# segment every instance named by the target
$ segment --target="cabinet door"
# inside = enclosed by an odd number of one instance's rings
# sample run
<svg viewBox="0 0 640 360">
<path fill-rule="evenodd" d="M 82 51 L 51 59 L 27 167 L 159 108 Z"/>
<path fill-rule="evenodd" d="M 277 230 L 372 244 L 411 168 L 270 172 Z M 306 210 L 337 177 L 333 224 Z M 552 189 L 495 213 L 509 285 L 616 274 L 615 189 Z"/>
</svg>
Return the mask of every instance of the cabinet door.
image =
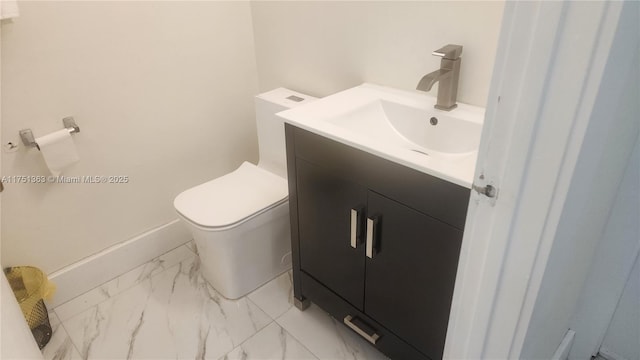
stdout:
<svg viewBox="0 0 640 360">
<path fill-rule="evenodd" d="M 435 359 L 442 356 L 462 236 L 461 231 L 426 215 L 374 192 L 369 191 L 368 196 L 369 217 L 376 219 L 373 234 L 373 257 L 366 260 L 366 278 L 365 313 L 428 356 Z"/>
<path fill-rule="evenodd" d="M 358 242 L 356 248 L 351 247 L 351 209 L 360 210 L 358 220 L 361 229 L 364 222 L 364 210 L 367 198 L 366 188 L 345 180 L 329 172 L 298 158 L 296 158 L 300 263 L 301 269 L 329 288 L 357 308 L 363 309 L 365 260 L 363 243 Z"/>
</svg>

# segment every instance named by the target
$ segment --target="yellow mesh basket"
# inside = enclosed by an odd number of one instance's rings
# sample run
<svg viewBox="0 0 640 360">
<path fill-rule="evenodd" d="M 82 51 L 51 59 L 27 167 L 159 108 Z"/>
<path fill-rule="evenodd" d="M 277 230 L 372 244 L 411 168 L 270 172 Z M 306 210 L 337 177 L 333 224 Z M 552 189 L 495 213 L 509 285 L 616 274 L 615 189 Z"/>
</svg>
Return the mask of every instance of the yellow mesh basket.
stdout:
<svg viewBox="0 0 640 360">
<path fill-rule="evenodd" d="M 52 330 L 49 321 L 48 312 L 44 303 L 43 299 L 51 299 L 55 290 L 55 286 L 50 282 L 42 271 L 34 267 L 28 266 L 20 266 L 18 267 L 11 267 L 4 270 L 7 278 L 18 302 L 22 312 L 31 330 L 38 345 L 42 349 L 49 341 L 52 334 Z"/>
</svg>

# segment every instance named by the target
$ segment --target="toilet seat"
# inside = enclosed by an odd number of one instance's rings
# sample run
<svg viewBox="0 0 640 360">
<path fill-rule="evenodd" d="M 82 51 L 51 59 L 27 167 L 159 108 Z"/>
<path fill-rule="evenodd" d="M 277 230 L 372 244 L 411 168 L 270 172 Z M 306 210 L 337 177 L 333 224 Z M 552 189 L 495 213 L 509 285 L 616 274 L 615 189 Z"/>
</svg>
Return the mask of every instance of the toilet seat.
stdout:
<svg viewBox="0 0 640 360">
<path fill-rule="evenodd" d="M 187 190 L 178 195 L 174 201 L 175 210 L 187 220 L 198 226 L 211 229 L 228 227 L 239 224 L 288 200 L 288 186 L 286 180 L 255 165 L 245 161 L 239 168 L 232 172 L 220 177 Z"/>
</svg>

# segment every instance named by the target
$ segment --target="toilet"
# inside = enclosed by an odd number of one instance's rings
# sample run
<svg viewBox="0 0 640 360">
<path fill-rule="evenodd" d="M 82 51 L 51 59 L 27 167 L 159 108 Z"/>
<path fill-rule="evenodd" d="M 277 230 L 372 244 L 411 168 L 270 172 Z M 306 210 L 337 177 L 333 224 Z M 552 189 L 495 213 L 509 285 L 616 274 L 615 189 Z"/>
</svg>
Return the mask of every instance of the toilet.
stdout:
<svg viewBox="0 0 640 360">
<path fill-rule="evenodd" d="M 229 299 L 236 299 L 243 296 L 291 268 L 291 253 L 284 125 L 284 121 L 274 114 L 310 102 L 316 99 L 284 88 L 279 88 L 256 96 L 255 101 L 256 119 L 259 147 L 259 165 L 245 162 L 232 172 L 184 191 L 175 198 L 174 206 L 181 220 L 187 225 L 193 236 L 200 259 L 202 275 L 220 294 Z"/>
</svg>

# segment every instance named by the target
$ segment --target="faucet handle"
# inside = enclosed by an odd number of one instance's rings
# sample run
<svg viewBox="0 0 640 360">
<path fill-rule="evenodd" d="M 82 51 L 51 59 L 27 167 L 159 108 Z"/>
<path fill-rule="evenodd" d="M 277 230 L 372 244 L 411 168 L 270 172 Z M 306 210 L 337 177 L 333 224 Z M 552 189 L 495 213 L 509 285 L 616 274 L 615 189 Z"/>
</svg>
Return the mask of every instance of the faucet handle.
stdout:
<svg viewBox="0 0 640 360">
<path fill-rule="evenodd" d="M 449 44 L 445 46 L 431 53 L 433 54 L 431 55 L 443 57 L 444 59 L 453 60 L 457 59 L 461 54 L 463 47 L 464 46 L 452 44 Z"/>
</svg>

